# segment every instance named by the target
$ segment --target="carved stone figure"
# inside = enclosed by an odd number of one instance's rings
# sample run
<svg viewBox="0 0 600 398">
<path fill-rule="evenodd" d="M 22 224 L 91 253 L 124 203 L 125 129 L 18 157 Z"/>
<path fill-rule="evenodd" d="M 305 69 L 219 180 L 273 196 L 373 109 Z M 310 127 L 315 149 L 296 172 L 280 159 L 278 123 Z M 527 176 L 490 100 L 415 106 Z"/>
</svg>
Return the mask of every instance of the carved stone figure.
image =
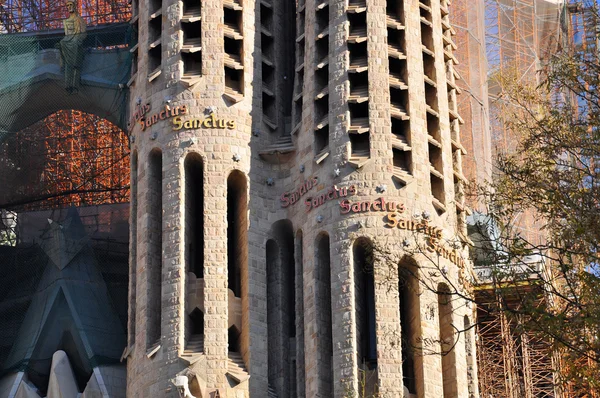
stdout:
<svg viewBox="0 0 600 398">
<path fill-rule="evenodd" d="M 80 70 L 83 63 L 84 53 L 83 42 L 87 36 L 86 29 L 86 24 L 82 17 L 78 14 L 76 1 L 72 0 L 66 0 L 66 6 L 69 13 L 69 17 L 63 21 L 65 36 L 58 45 L 61 56 L 61 63 L 64 68 L 65 74 L 65 88 L 70 94 L 79 90 L 81 74 Z"/>
<path fill-rule="evenodd" d="M 188 383 L 189 383 L 188 377 L 180 375 L 173 379 L 172 382 L 177 389 L 181 398 L 195 398 L 190 392 Z"/>
</svg>

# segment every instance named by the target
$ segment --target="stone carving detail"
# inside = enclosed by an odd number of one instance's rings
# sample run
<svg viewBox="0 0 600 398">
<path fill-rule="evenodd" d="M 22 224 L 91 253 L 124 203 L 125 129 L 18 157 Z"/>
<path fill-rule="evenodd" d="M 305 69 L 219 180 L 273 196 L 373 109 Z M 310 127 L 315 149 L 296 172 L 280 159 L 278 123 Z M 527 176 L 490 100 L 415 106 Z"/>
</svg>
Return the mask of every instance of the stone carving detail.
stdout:
<svg viewBox="0 0 600 398">
<path fill-rule="evenodd" d="M 64 69 L 65 73 L 65 88 L 70 94 L 79 90 L 81 75 L 81 67 L 83 63 L 84 56 L 83 41 L 87 38 L 86 28 L 86 23 L 77 11 L 77 3 L 73 0 L 67 0 L 66 5 L 69 13 L 69 17 L 63 21 L 65 36 L 57 45 L 60 51 L 61 59 L 61 65 Z"/>
<path fill-rule="evenodd" d="M 189 384 L 188 386 L 189 381 L 187 376 L 177 376 L 176 378 L 172 380 L 172 382 L 175 386 L 176 387 L 180 397 L 183 398 L 196 398 L 196 397 L 192 395 L 189 389 Z"/>
</svg>

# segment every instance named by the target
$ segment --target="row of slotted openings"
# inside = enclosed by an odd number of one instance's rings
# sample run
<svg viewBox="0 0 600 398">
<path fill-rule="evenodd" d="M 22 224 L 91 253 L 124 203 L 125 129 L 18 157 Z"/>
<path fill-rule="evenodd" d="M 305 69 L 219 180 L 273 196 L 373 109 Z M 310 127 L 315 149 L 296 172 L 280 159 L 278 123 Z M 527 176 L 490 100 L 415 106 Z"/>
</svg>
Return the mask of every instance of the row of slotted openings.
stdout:
<svg viewBox="0 0 600 398">
<path fill-rule="evenodd" d="M 404 177 L 412 173 L 412 161 L 410 141 L 410 126 L 408 105 L 406 47 L 404 4 L 403 0 L 388 0 L 386 4 L 386 14 L 389 21 L 387 30 L 388 36 L 388 53 L 391 123 L 391 131 L 393 135 L 392 156 L 394 177 L 405 183 Z"/>
<path fill-rule="evenodd" d="M 184 69 L 183 73 L 184 77 L 199 77 L 202 73 L 202 61 L 201 34 L 202 30 L 201 19 L 201 5 L 199 1 L 187 0 L 183 4 L 183 17 L 181 21 L 181 28 L 183 36 L 183 46 L 181 51 L 181 55 Z"/>
<path fill-rule="evenodd" d="M 369 88 L 367 38 L 367 11 L 361 9 L 360 12 L 349 12 L 347 15 L 349 23 L 348 46 L 350 57 L 349 85 L 350 91 L 349 101 L 348 105 L 350 122 L 349 130 L 350 148 L 350 162 L 357 167 L 362 166 L 370 157 L 369 113 L 368 104 Z"/>
<path fill-rule="evenodd" d="M 315 145 L 315 154 L 319 155 L 328 150 L 329 146 L 329 126 L 328 122 L 329 110 L 329 106 L 328 104 L 329 96 L 324 97 L 315 101 L 315 117 L 316 121 L 315 132 L 315 137 L 314 141 Z"/>
<path fill-rule="evenodd" d="M 184 188 L 185 195 L 184 214 L 185 236 L 184 234 L 185 250 L 184 257 L 187 275 L 194 274 L 197 281 L 204 278 L 204 230 L 203 226 L 204 204 L 204 191 L 203 166 L 201 157 L 197 154 L 191 153 L 186 158 L 184 164 L 185 173 Z M 204 314 L 197 303 L 186 303 L 186 318 L 184 322 L 185 327 L 186 345 L 184 355 L 190 355 L 191 353 L 204 351 Z M 190 281 L 186 277 L 186 300 L 190 300 L 190 292 L 188 292 Z M 191 296 L 197 298 L 197 293 Z"/>
<path fill-rule="evenodd" d="M 162 27 L 162 19 L 161 15 L 158 15 L 153 18 L 151 18 L 148 25 L 149 31 L 149 37 L 148 64 L 150 81 L 157 76 L 160 70 L 162 61 L 162 47 L 161 43 Z M 158 9 L 159 11 L 161 2 L 155 2 L 159 4 Z"/>
<path fill-rule="evenodd" d="M 391 109 L 391 131 L 393 135 L 393 142 L 392 146 L 393 158 L 393 166 L 394 176 L 402 182 L 406 184 L 405 177 L 412 174 L 412 164 L 410 130 L 410 122 L 408 114 L 408 90 L 400 90 L 390 87 Z M 405 113 L 400 113 L 398 109 L 401 106 Z"/>
<path fill-rule="evenodd" d="M 204 190 L 203 163 L 201 158 L 198 154 L 192 153 L 187 156 L 184 163 L 185 174 L 184 197 L 185 203 L 184 217 L 185 235 L 184 233 L 186 275 L 193 274 L 198 282 L 196 289 L 200 289 L 203 284 L 201 280 L 204 278 Z M 227 181 L 227 229 L 228 287 L 236 297 L 241 297 L 242 290 L 241 286 L 247 259 L 247 253 L 244 248 L 246 243 L 246 222 L 245 218 L 246 210 L 246 177 L 241 173 L 236 171 L 231 174 Z M 201 309 L 200 301 L 185 304 L 188 311 L 185 321 L 186 343 L 185 355 L 191 356 L 194 352 L 203 352 L 204 315 Z M 229 345 L 230 351 L 239 351 L 239 333 L 230 330 L 229 337 Z M 187 289 L 190 282 L 186 277 L 186 299 L 197 300 L 197 293 L 190 295 Z M 153 177 L 157 172 L 152 172 Z"/>
<path fill-rule="evenodd" d="M 276 128 L 277 117 L 276 110 L 276 87 L 274 49 L 274 42 L 272 33 L 274 16 L 272 3 L 268 2 L 261 2 L 260 8 L 261 38 L 261 49 L 263 54 L 262 75 L 262 89 L 263 123 L 273 132 Z"/>
<path fill-rule="evenodd" d="M 298 383 L 296 379 L 297 373 L 302 379 L 302 374 L 297 372 L 296 361 L 301 355 L 295 352 L 302 353 L 303 342 L 296 335 L 297 329 L 302 323 L 302 317 L 296 318 L 297 305 L 302 298 L 302 294 L 298 287 L 297 279 L 301 280 L 300 267 L 296 267 L 295 260 L 295 249 L 292 223 L 288 220 L 282 220 L 274 223 L 271 230 L 273 237 L 266 242 L 267 298 L 267 341 L 268 355 L 267 359 L 269 388 L 276 392 L 278 397 L 298 397 Z M 301 246 L 297 255 L 301 256 Z M 301 234 L 297 237 L 301 240 Z"/>
<path fill-rule="evenodd" d="M 146 314 L 148 319 L 146 326 L 146 349 L 151 349 L 160 342 L 161 334 L 161 317 L 162 313 L 161 298 L 162 274 L 162 158 L 162 152 L 158 149 L 153 149 L 149 156 L 148 185 L 148 189 L 145 200 L 147 204 L 147 209 L 148 215 L 146 225 L 143 227 L 146 232 L 145 240 L 149 248 L 146 258 L 147 278 L 148 280 L 146 292 L 147 297 Z"/>
<path fill-rule="evenodd" d="M 300 10 L 298 13 L 296 42 L 296 66 L 297 64 L 293 104 L 293 131 L 298 132 L 302 118 L 303 97 L 304 75 L 305 40 L 305 14 L 304 2 L 298 6 Z"/>
<path fill-rule="evenodd" d="M 321 2 L 318 6 L 315 15 L 316 20 L 315 29 L 316 50 L 315 57 L 316 62 L 315 73 L 315 83 L 314 81 L 315 95 L 314 103 L 315 109 L 315 120 L 314 143 L 315 159 L 319 163 L 326 157 L 329 150 L 329 126 L 328 122 L 329 118 L 329 38 L 328 34 L 329 24 L 329 8 L 327 2 Z"/>
<path fill-rule="evenodd" d="M 151 0 L 149 6 L 149 12 L 151 16 L 160 12 L 162 8 L 162 0 Z"/>
<path fill-rule="evenodd" d="M 136 19 L 132 19 L 132 25 L 133 41 L 131 46 L 138 46 L 136 50 L 132 54 L 131 75 L 133 76 L 137 73 L 139 64 L 139 47 L 138 43 L 139 37 L 139 18 L 134 18 Z M 132 6 L 136 13 L 131 12 L 135 16 L 137 16 L 137 2 L 134 2 Z"/>
<path fill-rule="evenodd" d="M 389 28 L 387 29 L 388 35 L 388 56 L 392 58 L 402 59 L 406 59 L 405 44 L 405 31 L 396 29 Z"/>
<path fill-rule="evenodd" d="M 138 46 L 132 53 L 131 73 L 132 79 L 128 84 L 129 86 L 132 81 L 138 70 L 139 64 L 139 48 L 138 44 L 139 36 L 139 4 L 138 0 L 131 0 L 132 7 L 131 11 L 132 15 L 131 23 L 133 36 L 131 47 Z"/>
<path fill-rule="evenodd" d="M 231 2 L 224 5 L 224 39 L 225 61 L 224 69 L 225 75 L 225 91 L 233 100 L 239 100 L 243 94 L 243 71 L 244 67 L 243 62 L 243 32 L 242 28 L 243 18 L 243 14 L 239 6 L 235 2 Z"/>
<path fill-rule="evenodd" d="M 329 8 L 326 6 L 317 10 L 316 11 L 316 24 L 315 31 L 317 40 L 325 39 L 328 34 L 329 24 Z"/>
<path fill-rule="evenodd" d="M 386 3 L 386 15 L 393 20 L 400 22 L 403 26 L 405 21 L 404 8 L 404 0 L 388 0 Z"/>
<path fill-rule="evenodd" d="M 442 0 L 440 6 L 442 22 L 442 31 L 444 42 L 444 48 L 446 67 L 446 74 L 448 83 L 449 115 L 451 130 L 451 139 L 460 146 L 460 131 L 459 124 L 461 119 L 458 115 L 458 109 L 457 100 L 458 90 L 456 89 L 454 67 L 455 59 L 452 54 L 454 44 L 451 37 L 453 33 L 449 23 L 448 9 L 448 5 L 446 1 Z M 454 175 L 454 191 L 456 207 L 457 225 L 457 229 L 461 232 L 466 235 L 467 231 L 466 218 L 464 204 L 465 196 L 464 182 L 462 174 L 462 153 L 460 148 L 455 148 L 453 144 L 452 160 Z"/>
<path fill-rule="evenodd" d="M 431 6 L 430 0 L 421 0 L 419 4 L 421 21 L 421 34 L 425 88 L 425 97 L 427 113 L 427 125 L 430 171 L 430 183 L 435 206 L 439 213 L 443 212 L 443 207 L 445 203 L 444 182 L 442 154 L 439 119 L 438 108 L 438 95 L 437 78 L 435 66 L 435 60 Z"/>
<path fill-rule="evenodd" d="M 420 6 L 420 13 L 421 31 L 422 45 L 428 50 L 434 52 L 433 37 L 433 28 L 431 11 L 430 4 L 430 0 L 421 0 L 419 4 Z"/>
<path fill-rule="evenodd" d="M 300 125 L 302 118 L 303 94 L 304 74 L 304 70 L 300 70 L 296 73 L 295 90 L 295 94 L 293 104 L 294 107 L 293 112 L 293 129 L 295 133 Z"/>
<path fill-rule="evenodd" d="M 431 1 L 429 0 L 420 0 L 419 3 L 421 21 L 427 23 L 427 24 L 431 24 L 433 19 L 432 18 Z"/>
</svg>

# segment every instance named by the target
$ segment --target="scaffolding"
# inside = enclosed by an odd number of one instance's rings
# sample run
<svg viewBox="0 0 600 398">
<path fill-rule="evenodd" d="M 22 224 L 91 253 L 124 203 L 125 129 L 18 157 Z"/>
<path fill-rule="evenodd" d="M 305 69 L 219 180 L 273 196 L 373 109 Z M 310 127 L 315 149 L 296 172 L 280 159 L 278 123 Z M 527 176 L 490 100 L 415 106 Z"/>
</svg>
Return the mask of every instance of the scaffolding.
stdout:
<svg viewBox="0 0 600 398">
<path fill-rule="evenodd" d="M 0 32 L 7 33 L 42 31 L 57 29 L 63 29 L 62 20 L 68 16 L 64 1 L 48 0 L 5 0 L 0 5 Z M 87 26 L 93 26 L 112 23 L 127 22 L 131 17 L 131 7 L 128 0 L 78 0 L 79 14 L 85 19 Z"/>
<path fill-rule="evenodd" d="M 453 67 L 460 79 L 456 79 L 456 83 L 461 95 L 457 96 L 458 113 L 462 116 L 465 122 L 461 129 L 461 143 L 464 147 L 466 153 L 463 157 L 463 172 L 469 180 L 482 184 L 490 180 L 492 172 L 491 157 L 491 143 L 489 129 L 489 111 L 487 85 L 487 68 L 485 43 L 484 6 L 484 0 L 473 1 L 469 0 L 456 0 L 452 2 L 451 11 L 453 26 L 456 31 L 455 40 L 456 44 L 455 55 L 459 62 Z M 471 200 L 468 204 L 471 208 L 483 211 L 483 206 Z"/>
<path fill-rule="evenodd" d="M 71 109 L 66 109 L 57 112 L 20 131 L 0 132 L 0 185 L 6 189 L 0 189 L 0 210 L 3 216 L 0 220 L 0 243 L 14 245 L 17 227 L 18 213 L 26 211 L 129 202 L 129 141 L 125 132 L 102 117 Z M 0 34 L 7 35 L 39 34 L 40 39 L 57 30 L 62 30 L 62 20 L 68 16 L 64 1 L 44 0 L 5 0 L 0 5 Z M 131 7 L 128 0 L 79 0 L 77 4 L 81 15 L 89 27 L 126 22 L 131 18 Z"/>
<path fill-rule="evenodd" d="M 512 153 L 516 141 L 504 125 L 502 114 L 512 105 L 504 102 L 501 96 L 502 89 L 499 82 L 502 76 L 512 76 L 524 83 L 539 83 L 540 72 L 550 56 L 556 53 L 561 46 L 564 34 L 560 21 L 564 6 L 561 0 L 486 0 L 485 22 L 486 26 L 486 46 L 489 71 L 490 119 L 494 153 Z"/>
<path fill-rule="evenodd" d="M 33 125 L 19 132 L 9 135 L 0 145 L 0 185 L 11 188 L 0 192 L 0 208 L 16 211 L 35 210 L 72 206 L 85 206 L 112 203 L 124 203 L 129 201 L 129 152 L 127 136 L 121 129 L 99 117 L 72 110 L 60 111 Z"/>
<path fill-rule="evenodd" d="M 476 290 L 478 329 L 477 351 L 479 375 L 480 393 L 482 397 L 531 398 L 545 398 L 556 397 L 552 347 L 550 342 L 530 332 L 518 315 L 519 309 L 525 302 L 539 306 L 547 305 L 543 290 L 534 284 L 527 284 L 523 286 L 508 286 L 504 290 L 516 290 L 513 299 L 506 299 L 512 295 L 506 291 L 497 296 L 492 288 L 484 287 Z"/>
<path fill-rule="evenodd" d="M 480 183 L 490 178 L 492 171 L 491 160 L 494 154 L 511 153 L 517 140 L 505 126 L 502 116 L 511 105 L 502 98 L 499 77 L 510 75 L 525 83 L 538 83 L 543 76 L 541 72 L 549 57 L 566 46 L 578 51 L 597 49 L 598 23 L 589 11 L 594 0 L 579 1 L 547 0 L 455 0 L 452 4 L 452 19 L 457 32 L 455 39 L 457 47 L 456 56 L 460 62 L 456 67 L 461 79 L 459 86 L 462 92 L 459 102 L 459 111 L 465 121 L 463 143 L 469 155 L 465 157 L 464 170 L 470 180 Z M 510 316 L 507 308 L 519 308 L 521 295 L 538 294 L 539 305 L 547 305 L 543 292 L 535 289 L 535 281 L 516 287 L 516 293 L 512 302 L 500 302 L 500 296 L 505 300 L 506 292 L 498 295 L 493 286 L 479 286 L 476 295 L 478 306 L 478 370 L 481 396 L 514 398 L 595 396 L 588 392 L 586 396 L 578 392 L 556 390 L 555 370 L 559 362 L 549 342 L 524 329 L 521 318 Z M 539 222 L 533 213 L 523 212 L 516 221 L 522 236 L 533 244 L 544 239 Z"/>
</svg>

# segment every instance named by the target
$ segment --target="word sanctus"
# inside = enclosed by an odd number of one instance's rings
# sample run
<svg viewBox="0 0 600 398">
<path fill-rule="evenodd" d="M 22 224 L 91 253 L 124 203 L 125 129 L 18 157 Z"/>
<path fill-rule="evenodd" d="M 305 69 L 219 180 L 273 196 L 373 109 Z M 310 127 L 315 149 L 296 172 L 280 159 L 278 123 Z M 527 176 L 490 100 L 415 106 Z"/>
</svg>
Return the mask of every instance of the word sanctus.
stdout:
<svg viewBox="0 0 600 398">
<path fill-rule="evenodd" d="M 460 253 L 455 249 L 450 249 L 446 247 L 437 238 L 429 237 L 427 240 L 427 250 L 432 253 L 437 253 L 439 257 L 445 258 L 461 268 L 466 266 L 466 264 Z"/>
<path fill-rule="evenodd" d="M 180 115 L 185 115 L 188 113 L 188 109 L 186 105 L 176 106 L 172 107 L 165 105 L 164 109 L 159 112 L 154 114 L 150 116 L 146 116 L 137 122 L 141 124 L 142 131 L 163 120 L 169 119 Z"/>
<path fill-rule="evenodd" d="M 348 199 L 340 201 L 341 214 L 368 212 L 396 212 L 403 213 L 406 209 L 404 204 L 392 201 L 386 202 L 384 198 L 379 198 L 373 201 L 362 201 L 352 202 Z"/>
<path fill-rule="evenodd" d="M 446 245 L 441 242 L 443 229 L 432 226 L 426 221 L 417 221 L 409 219 L 400 218 L 398 213 L 389 213 L 387 216 L 387 221 L 386 226 L 392 228 L 396 228 L 424 233 L 427 237 L 427 251 L 431 253 L 437 253 L 437 255 L 450 261 L 460 267 L 464 267 L 466 263 L 457 249 L 449 249 Z"/>
<path fill-rule="evenodd" d="M 429 236 L 438 239 L 442 238 L 442 229 L 432 226 L 426 221 L 417 221 L 410 219 L 406 219 L 400 218 L 398 213 L 394 213 L 390 212 L 387 216 L 387 221 L 386 226 L 390 228 L 395 228 L 407 230 L 411 231 L 415 231 L 424 233 Z"/>
<path fill-rule="evenodd" d="M 139 123 L 150 110 L 150 104 L 146 104 L 144 105 L 136 105 L 136 110 L 132 116 L 131 120 L 129 121 L 127 125 L 128 129 L 131 129 L 135 124 Z"/>
<path fill-rule="evenodd" d="M 221 129 L 236 129 L 236 120 L 229 120 L 221 119 L 215 116 L 215 114 L 211 114 L 205 118 L 194 118 L 184 121 L 183 121 L 181 117 L 175 117 L 172 122 L 173 124 L 173 130 L 177 131 L 183 128 L 188 129 L 210 128 Z"/>
<path fill-rule="evenodd" d="M 281 195 L 280 200 L 282 202 L 281 206 L 284 208 L 294 204 L 299 201 L 301 197 L 307 193 L 317 185 L 317 177 L 313 176 L 304 182 L 300 187 L 295 190 L 291 192 L 285 192 Z"/>
<path fill-rule="evenodd" d="M 314 208 L 318 207 L 324 204 L 325 202 L 343 197 L 350 195 L 357 195 L 357 187 L 353 185 L 349 187 L 343 187 L 339 188 L 335 186 L 328 188 L 327 192 L 313 198 L 309 198 L 305 199 L 304 203 L 306 207 L 306 211 L 308 212 Z"/>
</svg>

